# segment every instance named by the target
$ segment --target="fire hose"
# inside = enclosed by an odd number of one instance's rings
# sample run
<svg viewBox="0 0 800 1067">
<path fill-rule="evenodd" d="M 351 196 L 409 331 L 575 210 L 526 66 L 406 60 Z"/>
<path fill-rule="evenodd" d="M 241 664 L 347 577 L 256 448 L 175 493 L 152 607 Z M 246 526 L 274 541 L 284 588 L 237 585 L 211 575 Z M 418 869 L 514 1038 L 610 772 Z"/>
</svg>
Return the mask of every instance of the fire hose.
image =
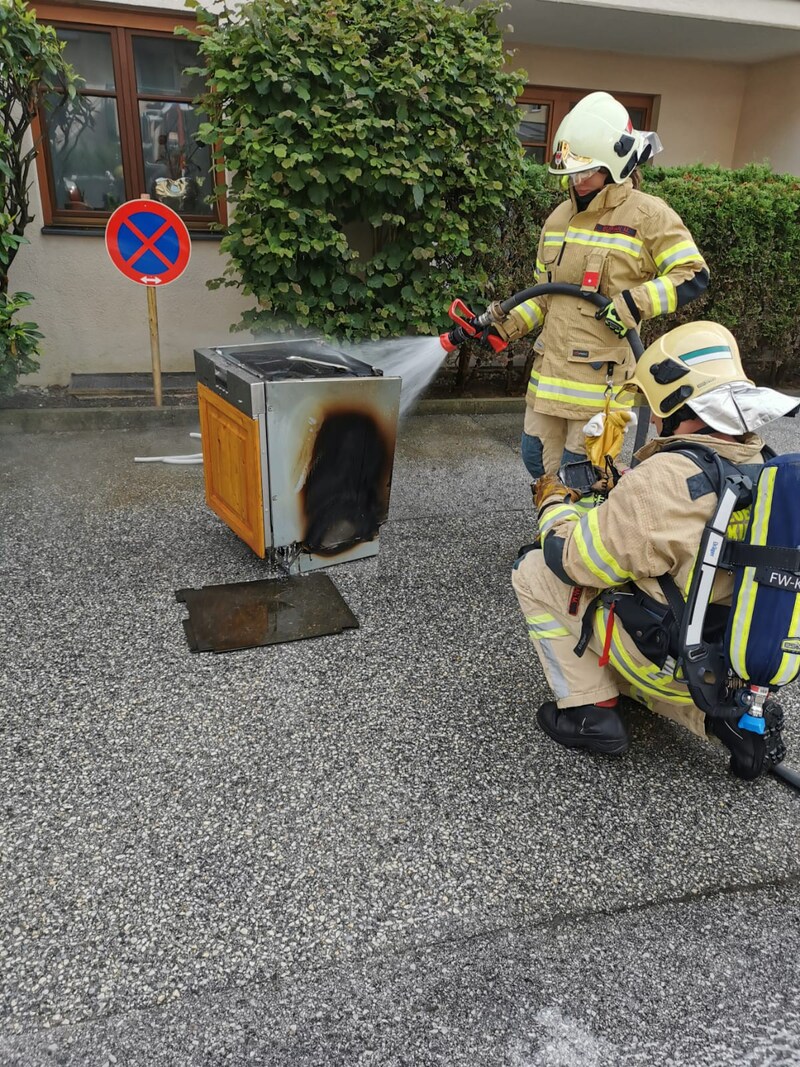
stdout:
<svg viewBox="0 0 800 1067">
<path fill-rule="evenodd" d="M 489 309 L 476 317 L 459 298 L 451 303 L 448 314 L 456 324 L 451 330 L 440 335 L 440 341 L 445 351 L 450 352 L 468 340 L 480 338 L 493 323 L 492 313 Z M 519 292 L 500 302 L 501 309 L 506 314 L 523 302 L 540 296 L 557 295 L 578 297 L 592 303 L 599 309 L 605 308 L 611 301 L 601 293 L 583 290 L 578 285 L 559 282 L 551 282 L 537 285 Z M 634 446 L 634 453 L 645 443 L 649 424 L 649 407 L 638 408 L 638 418 Z M 629 330 L 625 336 L 630 346 L 636 361 L 641 357 L 644 347 L 637 331 Z M 485 334 L 485 341 L 497 352 L 504 350 L 508 344 L 498 335 Z"/>
</svg>

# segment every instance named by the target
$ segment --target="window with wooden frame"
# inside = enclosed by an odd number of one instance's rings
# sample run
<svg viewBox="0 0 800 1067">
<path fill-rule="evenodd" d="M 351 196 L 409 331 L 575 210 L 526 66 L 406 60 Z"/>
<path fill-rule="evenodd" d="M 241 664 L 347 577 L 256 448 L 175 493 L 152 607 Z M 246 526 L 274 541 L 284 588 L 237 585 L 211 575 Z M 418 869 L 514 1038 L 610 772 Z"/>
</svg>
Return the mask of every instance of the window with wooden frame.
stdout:
<svg viewBox="0 0 800 1067">
<path fill-rule="evenodd" d="M 588 89 L 568 89 L 539 86 L 526 86 L 518 101 L 521 115 L 518 133 L 526 154 L 536 162 L 545 163 L 550 159 L 554 135 L 564 117 L 579 100 L 594 90 Z M 646 95 L 616 92 L 611 93 L 628 109 L 634 129 L 652 130 L 655 97 Z"/>
<path fill-rule="evenodd" d="M 197 142 L 196 133 L 203 116 L 191 102 L 203 88 L 200 78 L 183 74 L 186 68 L 198 65 L 196 45 L 172 33 L 176 25 L 193 25 L 189 18 L 129 12 L 108 7 L 70 7 L 64 4 L 36 3 L 37 18 L 54 25 L 59 39 L 65 42 L 65 56 L 84 81 L 78 102 L 70 102 L 64 94 L 52 93 L 39 114 L 41 145 L 38 167 L 45 227 L 103 228 L 111 212 L 122 203 L 144 193 L 178 211 L 191 231 L 209 230 L 212 223 L 225 221 L 225 199 L 214 195 L 214 186 L 222 181 L 209 148 Z"/>
</svg>

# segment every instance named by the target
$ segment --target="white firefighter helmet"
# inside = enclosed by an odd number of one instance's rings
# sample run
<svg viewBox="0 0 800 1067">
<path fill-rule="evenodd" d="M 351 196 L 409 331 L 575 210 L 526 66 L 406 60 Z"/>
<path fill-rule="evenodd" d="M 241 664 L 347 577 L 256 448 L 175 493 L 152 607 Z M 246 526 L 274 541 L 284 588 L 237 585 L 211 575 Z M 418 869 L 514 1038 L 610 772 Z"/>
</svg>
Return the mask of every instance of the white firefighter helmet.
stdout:
<svg viewBox="0 0 800 1067">
<path fill-rule="evenodd" d="M 593 92 L 579 101 L 561 122 L 555 135 L 553 146 L 553 158 L 549 166 L 550 174 L 567 175 L 604 168 L 608 170 L 614 183 L 618 183 L 629 177 L 637 165 L 644 162 L 661 147 L 656 135 L 634 130 L 628 112 L 622 104 L 607 92 Z"/>
<path fill-rule="evenodd" d="M 771 389 L 756 387 L 744 372 L 737 343 L 730 331 L 720 324 L 708 320 L 682 324 L 664 334 L 647 348 L 637 363 L 632 376 L 620 389 L 642 393 L 656 417 L 666 420 L 686 405 L 708 425 L 720 432 L 737 435 L 752 431 L 798 407 L 798 400 Z"/>
</svg>

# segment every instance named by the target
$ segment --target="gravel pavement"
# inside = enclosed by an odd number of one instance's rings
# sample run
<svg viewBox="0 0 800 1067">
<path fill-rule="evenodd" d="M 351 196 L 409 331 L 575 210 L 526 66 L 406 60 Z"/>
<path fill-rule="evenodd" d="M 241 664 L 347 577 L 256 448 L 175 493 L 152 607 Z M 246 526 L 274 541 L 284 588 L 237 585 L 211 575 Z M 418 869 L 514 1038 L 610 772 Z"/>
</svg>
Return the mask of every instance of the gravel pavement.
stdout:
<svg viewBox="0 0 800 1067">
<path fill-rule="evenodd" d="M 512 1067 L 800 1065 L 800 797 L 772 778 L 749 786 L 727 776 L 723 752 L 626 703 L 633 744 L 624 759 L 611 760 L 561 750 L 538 731 L 532 715 L 548 690 L 521 623 L 509 576 L 516 549 L 534 534 L 528 482 L 517 453 L 520 415 L 417 415 L 404 423 L 398 447 L 392 505 L 379 556 L 329 570 L 361 628 L 326 638 L 221 655 L 188 653 L 175 589 L 264 577 L 263 565 L 204 505 L 201 468 L 133 463 L 133 456 L 195 452 L 186 428 L 2 435 L 0 459 L 0 570 L 6 604 L 0 619 L 0 792 L 0 1064 L 508 1065 Z M 785 692 L 787 742 L 800 764 L 800 698 L 794 685 Z M 782 450 L 797 448 L 800 427 L 785 419 L 766 434 Z"/>
</svg>

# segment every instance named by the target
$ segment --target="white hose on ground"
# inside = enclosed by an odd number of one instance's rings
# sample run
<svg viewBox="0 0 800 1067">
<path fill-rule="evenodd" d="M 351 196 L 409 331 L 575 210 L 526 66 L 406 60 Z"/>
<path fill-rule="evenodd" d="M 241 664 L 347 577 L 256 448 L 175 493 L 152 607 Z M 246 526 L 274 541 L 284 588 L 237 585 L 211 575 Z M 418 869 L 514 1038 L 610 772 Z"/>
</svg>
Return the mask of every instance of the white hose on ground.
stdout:
<svg viewBox="0 0 800 1067">
<path fill-rule="evenodd" d="M 158 462 L 175 465 L 185 465 L 202 464 L 203 460 L 202 452 L 192 454 L 168 456 L 134 457 L 134 462 L 139 463 L 153 463 Z M 201 434 L 197 432 L 189 432 L 190 438 L 201 439 Z"/>
</svg>

